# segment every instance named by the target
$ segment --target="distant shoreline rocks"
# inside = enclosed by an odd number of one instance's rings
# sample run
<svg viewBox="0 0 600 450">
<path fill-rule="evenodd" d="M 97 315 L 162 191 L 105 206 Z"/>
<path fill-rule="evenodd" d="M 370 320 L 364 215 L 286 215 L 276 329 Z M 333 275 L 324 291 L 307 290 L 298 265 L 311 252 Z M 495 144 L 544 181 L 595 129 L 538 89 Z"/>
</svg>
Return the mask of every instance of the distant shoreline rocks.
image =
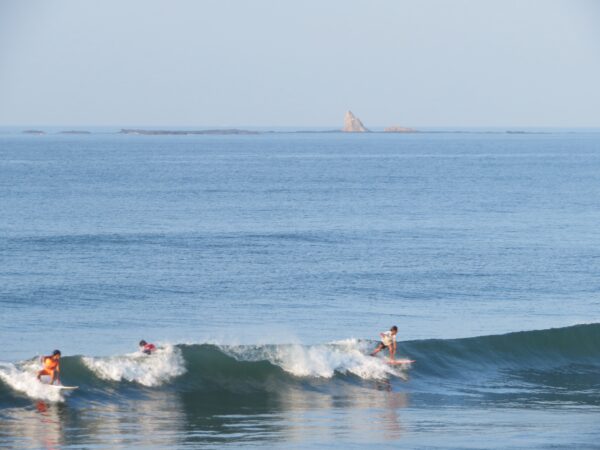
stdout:
<svg viewBox="0 0 600 450">
<path fill-rule="evenodd" d="M 365 127 L 361 120 L 348 110 L 344 116 L 344 127 L 335 129 L 267 130 L 269 129 L 251 130 L 232 128 L 189 130 L 181 129 L 157 129 L 135 128 L 123 128 L 119 130 L 103 130 L 65 129 L 61 131 L 49 131 L 31 128 L 13 132 L 34 136 L 81 135 L 115 135 L 172 136 L 205 135 L 212 136 L 242 135 L 301 134 L 325 134 L 366 133 L 378 135 L 383 133 L 388 134 L 493 134 L 519 135 L 542 134 L 561 132 L 565 133 L 570 131 L 515 129 L 433 129 L 421 130 L 399 125 L 395 125 L 380 129 L 372 130 Z"/>
<path fill-rule="evenodd" d="M 260 132 L 247 130 L 235 129 L 221 129 L 199 130 L 158 130 L 136 129 L 121 129 L 119 134 L 132 135 L 148 135 L 152 136 L 163 135 L 255 135 L 260 134 Z"/>
<path fill-rule="evenodd" d="M 371 132 L 371 130 L 367 129 L 359 118 L 354 115 L 351 111 L 346 111 L 344 118 L 344 125 L 341 132 L 350 133 L 362 133 Z M 384 129 L 384 133 L 414 133 L 418 131 L 412 128 L 400 126 L 391 126 Z"/>
<path fill-rule="evenodd" d="M 93 133 L 91 131 L 83 130 L 63 130 L 65 131 L 60 131 L 56 134 L 73 135 L 88 135 Z M 34 129 L 28 129 L 22 131 L 22 134 L 37 135 L 44 135 L 48 134 L 46 131 Z"/>
</svg>

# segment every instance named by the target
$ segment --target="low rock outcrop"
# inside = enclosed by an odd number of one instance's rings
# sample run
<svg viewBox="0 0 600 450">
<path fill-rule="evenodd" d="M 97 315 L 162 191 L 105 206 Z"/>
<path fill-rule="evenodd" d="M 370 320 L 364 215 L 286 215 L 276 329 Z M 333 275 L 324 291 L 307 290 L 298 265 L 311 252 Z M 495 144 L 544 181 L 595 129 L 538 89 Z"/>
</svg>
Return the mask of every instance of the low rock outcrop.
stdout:
<svg viewBox="0 0 600 450">
<path fill-rule="evenodd" d="M 412 133 L 418 131 L 412 128 L 399 126 L 392 126 L 384 129 L 384 132 L 395 133 Z"/>
<path fill-rule="evenodd" d="M 122 129 L 118 134 L 137 135 L 255 135 L 260 133 L 256 131 L 243 130 L 237 129 L 218 129 L 196 130 L 158 130 L 136 129 Z"/>
</svg>

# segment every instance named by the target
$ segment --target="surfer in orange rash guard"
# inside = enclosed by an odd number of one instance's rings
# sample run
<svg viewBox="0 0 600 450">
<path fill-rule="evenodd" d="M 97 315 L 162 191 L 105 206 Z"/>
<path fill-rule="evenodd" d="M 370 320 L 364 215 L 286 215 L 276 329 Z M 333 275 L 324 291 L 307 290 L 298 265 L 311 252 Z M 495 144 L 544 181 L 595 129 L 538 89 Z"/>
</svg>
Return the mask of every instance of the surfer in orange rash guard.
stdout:
<svg viewBox="0 0 600 450">
<path fill-rule="evenodd" d="M 45 356 L 41 358 L 44 368 L 38 372 L 37 377 L 41 382 L 41 376 L 46 375 L 50 377 L 50 384 L 54 384 L 56 382 L 60 383 L 59 375 L 60 371 L 60 364 L 61 352 L 55 349 L 51 356 Z"/>
</svg>

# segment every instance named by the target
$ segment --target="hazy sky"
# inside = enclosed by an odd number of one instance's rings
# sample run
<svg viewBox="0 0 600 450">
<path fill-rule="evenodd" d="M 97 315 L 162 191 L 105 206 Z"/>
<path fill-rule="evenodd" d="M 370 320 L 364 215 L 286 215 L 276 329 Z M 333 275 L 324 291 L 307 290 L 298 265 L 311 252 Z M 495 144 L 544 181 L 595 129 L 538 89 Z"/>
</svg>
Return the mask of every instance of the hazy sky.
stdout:
<svg viewBox="0 0 600 450">
<path fill-rule="evenodd" d="M 367 126 L 401 125 L 414 126 L 600 126 L 600 0 L 411 0 L 298 0 L 97 0 L 0 0 L 0 125 L 52 125 L 275 126 L 340 126 L 344 112 L 351 108 Z"/>
</svg>

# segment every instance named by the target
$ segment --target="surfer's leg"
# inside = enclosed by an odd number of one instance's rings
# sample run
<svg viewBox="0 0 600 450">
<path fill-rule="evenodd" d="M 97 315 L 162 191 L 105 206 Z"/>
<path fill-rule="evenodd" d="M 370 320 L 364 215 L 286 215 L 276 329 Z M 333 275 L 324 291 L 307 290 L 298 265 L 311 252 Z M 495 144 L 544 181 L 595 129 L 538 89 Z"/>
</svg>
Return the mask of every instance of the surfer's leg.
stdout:
<svg viewBox="0 0 600 450">
<path fill-rule="evenodd" d="M 371 356 L 373 356 L 380 352 L 381 350 L 385 348 L 385 347 L 381 342 L 376 349 L 371 353 Z"/>
</svg>

